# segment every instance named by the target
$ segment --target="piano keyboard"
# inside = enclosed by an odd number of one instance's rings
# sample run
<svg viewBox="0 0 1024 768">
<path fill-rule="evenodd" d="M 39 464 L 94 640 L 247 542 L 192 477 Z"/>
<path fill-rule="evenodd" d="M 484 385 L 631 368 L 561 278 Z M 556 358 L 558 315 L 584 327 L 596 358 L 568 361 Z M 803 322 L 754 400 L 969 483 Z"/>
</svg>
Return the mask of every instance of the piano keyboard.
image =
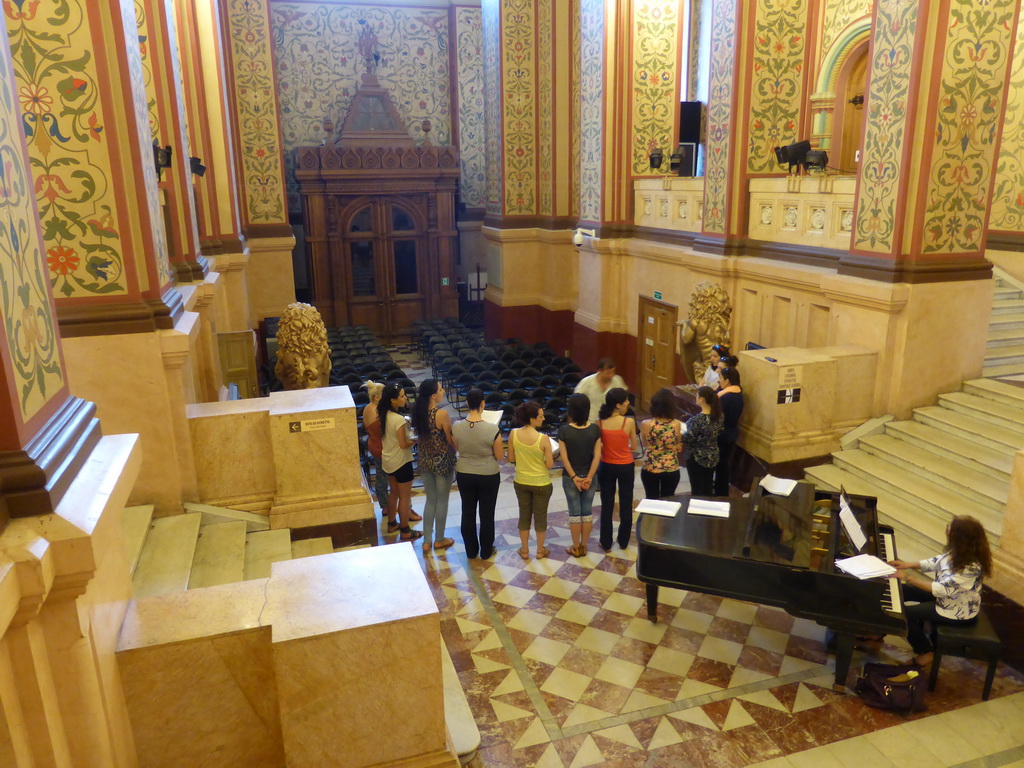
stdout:
<svg viewBox="0 0 1024 768">
<path fill-rule="evenodd" d="M 884 609 L 900 614 L 902 610 L 898 580 L 892 576 L 888 581 L 888 585 L 885 591 L 881 602 Z M 879 536 L 878 546 L 880 559 L 887 561 L 895 559 L 895 546 L 892 533 L 881 532 Z"/>
</svg>

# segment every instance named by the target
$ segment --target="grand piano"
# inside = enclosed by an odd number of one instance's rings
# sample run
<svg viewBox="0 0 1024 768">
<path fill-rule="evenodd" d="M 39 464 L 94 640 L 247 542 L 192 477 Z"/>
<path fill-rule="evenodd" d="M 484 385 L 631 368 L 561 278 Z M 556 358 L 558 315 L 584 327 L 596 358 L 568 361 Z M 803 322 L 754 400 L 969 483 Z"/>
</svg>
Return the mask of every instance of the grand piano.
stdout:
<svg viewBox="0 0 1024 768">
<path fill-rule="evenodd" d="M 840 494 L 817 490 L 812 483 L 800 481 L 788 496 L 770 494 L 761 487 L 757 478 L 750 497 L 725 499 L 730 507 L 728 518 L 688 514 L 690 495 L 671 497 L 683 505 L 674 518 L 641 513 L 637 523 L 638 556 L 637 575 L 647 586 L 648 618 L 657 622 L 658 588 L 662 586 L 704 593 L 783 608 L 793 616 L 812 620 L 830 629 L 835 642 L 836 663 L 834 689 L 844 690 L 857 635 L 906 634 L 901 585 L 895 578 L 857 579 L 836 568 L 835 559 L 868 552 L 888 561 L 897 557 L 893 529 L 878 524 L 875 498 L 848 494 L 847 499 L 867 542 L 858 550 L 840 521 Z"/>
</svg>

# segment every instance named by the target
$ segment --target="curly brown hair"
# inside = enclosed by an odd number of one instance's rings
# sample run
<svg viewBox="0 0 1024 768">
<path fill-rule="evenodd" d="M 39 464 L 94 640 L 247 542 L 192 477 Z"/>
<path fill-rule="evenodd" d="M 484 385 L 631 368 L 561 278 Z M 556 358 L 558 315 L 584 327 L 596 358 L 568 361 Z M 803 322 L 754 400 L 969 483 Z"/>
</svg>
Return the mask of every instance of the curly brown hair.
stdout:
<svg viewBox="0 0 1024 768">
<path fill-rule="evenodd" d="M 972 564 L 978 564 L 984 577 L 990 577 L 992 570 L 992 559 L 986 533 L 980 522 L 975 517 L 963 515 L 953 518 L 949 525 L 947 536 L 947 550 L 950 556 L 950 563 L 955 572 L 961 571 Z"/>
</svg>

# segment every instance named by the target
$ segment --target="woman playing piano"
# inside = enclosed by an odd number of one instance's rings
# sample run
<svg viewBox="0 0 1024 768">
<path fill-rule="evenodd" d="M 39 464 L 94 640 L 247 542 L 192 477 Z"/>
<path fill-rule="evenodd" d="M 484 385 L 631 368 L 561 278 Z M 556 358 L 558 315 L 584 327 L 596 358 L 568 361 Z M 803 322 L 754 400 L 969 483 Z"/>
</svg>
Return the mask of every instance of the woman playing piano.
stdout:
<svg viewBox="0 0 1024 768">
<path fill-rule="evenodd" d="M 986 533 L 979 521 L 969 516 L 957 516 L 947 526 L 947 548 L 943 554 L 918 562 L 895 560 L 889 563 L 898 569 L 896 576 L 907 584 L 903 591 L 905 601 L 920 601 L 915 605 L 907 605 L 905 612 L 908 625 L 908 639 L 915 654 L 914 663 L 924 666 L 932 663 L 933 653 L 929 635 L 925 628 L 925 623 L 968 624 L 975 622 L 980 609 L 983 578 L 991 575 L 992 563 Z M 909 568 L 935 574 L 934 581 L 909 571 Z"/>
</svg>

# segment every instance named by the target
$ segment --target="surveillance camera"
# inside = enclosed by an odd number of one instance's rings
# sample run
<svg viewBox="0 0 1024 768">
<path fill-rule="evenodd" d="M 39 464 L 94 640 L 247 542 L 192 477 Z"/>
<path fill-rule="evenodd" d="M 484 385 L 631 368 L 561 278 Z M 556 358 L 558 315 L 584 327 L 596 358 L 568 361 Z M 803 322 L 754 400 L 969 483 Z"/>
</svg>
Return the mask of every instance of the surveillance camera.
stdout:
<svg viewBox="0 0 1024 768">
<path fill-rule="evenodd" d="M 584 235 L 590 236 L 591 238 L 596 237 L 596 233 L 594 229 L 577 228 L 574 233 L 573 238 L 573 242 L 576 247 L 581 247 L 584 242 Z"/>
</svg>

